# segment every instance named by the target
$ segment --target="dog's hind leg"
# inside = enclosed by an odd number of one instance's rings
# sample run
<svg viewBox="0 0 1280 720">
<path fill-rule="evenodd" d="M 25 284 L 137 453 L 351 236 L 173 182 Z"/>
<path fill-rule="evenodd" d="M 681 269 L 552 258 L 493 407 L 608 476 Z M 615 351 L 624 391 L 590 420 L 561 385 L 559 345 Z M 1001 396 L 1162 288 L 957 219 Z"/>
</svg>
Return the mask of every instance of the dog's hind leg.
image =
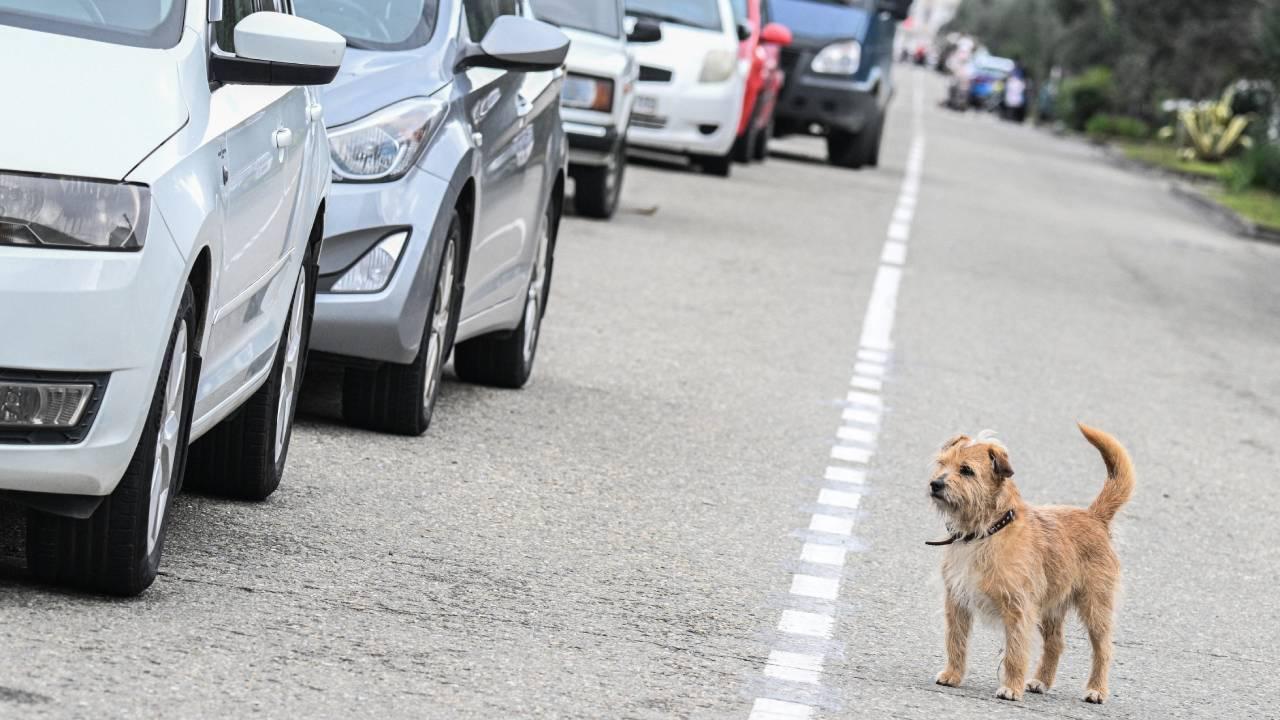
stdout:
<svg viewBox="0 0 1280 720">
<path fill-rule="evenodd" d="M 1078 609 L 1082 622 L 1086 626 L 1092 647 L 1092 666 L 1084 698 L 1086 702 L 1100 704 L 1106 700 L 1108 693 L 1108 674 L 1112 651 L 1113 599 L 1112 587 L 1086 590 L 1081 596 L 1078 603 Z"/>
<path fill-rule="evenodd" d="M 1007 700 L 1021 700 L 1026 685 L 1026 674 L 1029 661 L 1032 628 L 1034 623 L 1033 615 L 1027 610 L 1028 603 L 1023 600 L 1015 600 L 1002 612 L 1005 628 L 1005 652 L 1003 662 L 1003 676 L 1004 684 L 998 691 L 995 697 Z"/>
<path fill-rule="evenodd" d="M 944 670 L 937 675 L 936 684 L 955 687 L 960 684 L 965 673 L 968 640 L 972 624 L 972 615 L 968 608 L 956 602 L 949 591 L 946 600 L 946 636 L 947 664 Z"/>
<path fill-rule="evenodd" d="M 1027 682 L 1027 690 L 1036 693 L 1045 693 L 1052 687 L 1056 674 L 1057 667 L 1064 645 L 1064 633 L 1065 609 L 1056 608 L 1042 614 L 1040 625 L 1043 642 L 1043 653 L 1033 679 Z"/>
</svg>

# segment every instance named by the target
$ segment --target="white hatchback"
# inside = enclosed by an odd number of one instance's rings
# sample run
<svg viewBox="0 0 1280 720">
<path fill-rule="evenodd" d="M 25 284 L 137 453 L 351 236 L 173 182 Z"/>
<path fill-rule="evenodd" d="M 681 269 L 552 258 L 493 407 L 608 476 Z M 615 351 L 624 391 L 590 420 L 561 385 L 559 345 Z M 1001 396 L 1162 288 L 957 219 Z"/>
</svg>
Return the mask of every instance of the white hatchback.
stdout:
<svg viewBox="0 0 1280 720">
<path fill-rule="evenodd" d="M 27 564 L 36 578 L 115 594 L 136 594 L 150 585 L 157 573 L 171 502 L 185 480 L 211 491 L 246 499 L 263 499 L 277 487 L 284 465 L 306 350 L 330 159 L 321 110 L 310 87 L 332 80 L 346 50 L 341 35 L 290 14 L 285 0 L 82 0 L 54 3 L 0 0 L 0 87 L 21 101 L 0 116 L 0 492 L 27 507 Z"/>
<path fill-rule="evenodd" d="M 625 7 L 631 23 L 646 20 L 660 22 L 661 40 L 632 48 L 641 67 L 628 141 L 634 147 L 687 155 L 711 175 L 728 176 L 732 166 L 731 152 L 740 122 L 749 60 L 740 56 L 740 41 L 751 32 L 750 28 L 737 24 L 730 0 L 626 0 Z"/>
</svg>

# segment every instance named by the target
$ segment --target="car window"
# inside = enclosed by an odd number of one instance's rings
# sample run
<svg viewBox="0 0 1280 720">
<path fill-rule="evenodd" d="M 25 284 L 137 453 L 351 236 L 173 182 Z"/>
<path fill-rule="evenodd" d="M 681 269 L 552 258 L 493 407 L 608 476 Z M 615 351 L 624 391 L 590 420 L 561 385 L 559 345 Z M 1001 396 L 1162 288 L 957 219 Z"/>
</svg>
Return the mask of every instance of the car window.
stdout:
<svg viewBox="0 0 1280 720">
<path fill-rule="evenodd" d="M 464 7 L 471 40 L 477 42 L 483 39 L 495 20 L 502 15 L 521 15 L 519 0 L 465 0 Z"/>
<path fill-rule="evenodd" d="M 214 24 L 215 39 L 218 48 L 230 53 L 234 53 L 234 27 L 241 20 L 251 14 L 262 11 L 280 11 L 280 5 L 274 0 L 223 0 L 223 9 L 222 20 Z"/>
<path fill-rule="evenodd" d="M 719 30 L 723 28 L 718 0 L 626 0 L 627 14 L 704 29 Z"/>
<path fill-rule="evenodd" d="M 0 24 L 118 44 L 150 48 L 167 48 L 175 46 L 181 37 L 185 8 L 185 0 L 75 0 L 0 0 Z"/>
<path fill-rule="evenodd" d="M 540 19 L 562 27 L 578 29 L 612 37 L 620 37 L 622 29 L 619 4 L 611 1 L 602 1 L 585 3 L 580 0 L 532 0 L 532 7 L 536 16 Z"/>
<path fill-rule="evenodd" d="M 391 0 L 380 5 L 344 0 L 295 0 L 294 8 L 297 15 L 327 26 L 343 35 L 353 48 L 387 51 L 404 50 L 422 46 L 429 41 L 435 27 L 439 4 L 438 0 Z"/>
<path fill-rule="evenodd" d="M 749 12 L 747 2 L 747 0 L 732 0 L 731 4 L 734 12 L 734 18 L 737 23 L 746 23 L 749 19 Z"/>
</svg>

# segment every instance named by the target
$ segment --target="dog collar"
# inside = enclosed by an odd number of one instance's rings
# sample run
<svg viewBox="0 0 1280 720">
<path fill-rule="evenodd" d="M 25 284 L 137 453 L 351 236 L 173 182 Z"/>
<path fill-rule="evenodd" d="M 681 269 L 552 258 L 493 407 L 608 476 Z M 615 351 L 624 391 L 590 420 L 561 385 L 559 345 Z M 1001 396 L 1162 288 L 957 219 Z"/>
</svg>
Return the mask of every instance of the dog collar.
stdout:
<svg viewBox="0 0 1280 720">
<path fill-rule="evenodd" d="M 971 533 L 964 535 L 957 533 L 953 533 L 947 540 L 941 541 L 926 541 L 925 544 L 931 546 L 940 546 L 952 544 L 958 541 L 963 542 L 969 542 L 986 537 L 990 537 L 1004 528 L 1008 525 L 1015 519 L 1016 515 L 1014 510 L 1010 509 L 995 523 L 988 528 L 985 533 Z"/>
</svg>

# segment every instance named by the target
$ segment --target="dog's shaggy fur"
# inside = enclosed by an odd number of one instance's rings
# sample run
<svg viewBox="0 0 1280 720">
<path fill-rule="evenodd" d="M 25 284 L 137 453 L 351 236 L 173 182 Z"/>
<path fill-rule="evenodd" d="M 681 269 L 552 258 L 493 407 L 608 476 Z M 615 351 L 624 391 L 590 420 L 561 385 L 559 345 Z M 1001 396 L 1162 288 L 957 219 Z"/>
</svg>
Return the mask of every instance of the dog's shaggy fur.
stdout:
<svg viewBox="0 0 1280 720">
<path fill-rule="evenodd" d="M 1134 474 L 1130 456 L 1117 440 L 1103 431 L 1079 425 L 1086 439 L 1101 453 L 1109 474 L 1102 491 L 1087 509 L 1058 506 L 1035 507 L 1024 502 L 1011 479 L 1013 472 L 1006 448 L 986 432 L 973 439 L 962 434 L 948 441 L 938 454 L 928 493 L 957 540 L 946 548 L 941 568 L 946 590 L 945 608 L 947 665 L 935 681 L 946 686 L 959 686 L 965 673 L 967 643 L 974 615 L 1001 621 L 1005 630 L 1002 682 L 996 697 L 1019 701 L 1025 690 L 1042 694 L 1052 686 L 1063 645 L 1065 614 L 1074 607 L 1087 630 L 1092 647 L 1092 668 L 1083 700 L 1102 704 L 1108 695 L 1108 671 L 1111 658 L 1113 612 L 1121 570 L 1110 540 L 1109 523 L 1133 493 Z M 1043 640 L 1043 655 L 1032 679 L 1026 679 L 1033 633 L 1038 624 Z M 992 535 L 986 534 L 1011 509 L 1015 520 Z"/>
</svg>

